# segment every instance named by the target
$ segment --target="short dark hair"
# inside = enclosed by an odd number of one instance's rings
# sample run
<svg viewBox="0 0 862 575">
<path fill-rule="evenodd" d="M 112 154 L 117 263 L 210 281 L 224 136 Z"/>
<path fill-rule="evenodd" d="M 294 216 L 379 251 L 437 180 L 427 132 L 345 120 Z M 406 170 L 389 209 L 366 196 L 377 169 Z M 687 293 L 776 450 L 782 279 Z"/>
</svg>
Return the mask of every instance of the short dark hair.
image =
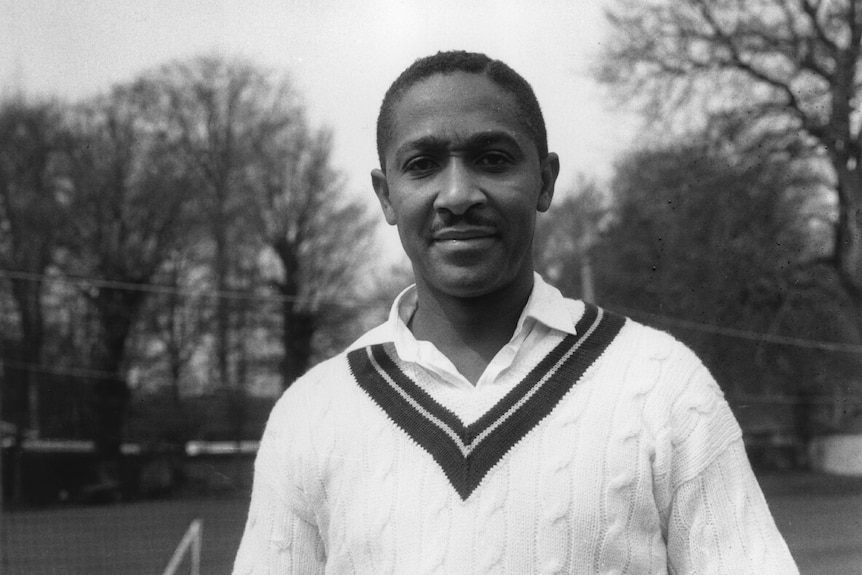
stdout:
<svg viewBox="0 0 862 575">
<path fill-rule="evenodd" d="M 484 75 L 500 87 L 514 96 L 519 112 L 519 118 L 535 141 L 540 160 L 544 160 L 548 153 L 547 134 L 542 112 L 532 87 L 523 77 L 502 61 L 491 59 L 486 54 L 461 51 L 447 51 L 419 59 L 401 73 L 385 93 L 377 121 L 377 150 L 381 169 L 385 169 L 384 151 L 390 142 L 394 127 L 394 107 L 411 87 L 423 80 L 437 74 L 449 74 L 460 72 Z"/>
</svg>

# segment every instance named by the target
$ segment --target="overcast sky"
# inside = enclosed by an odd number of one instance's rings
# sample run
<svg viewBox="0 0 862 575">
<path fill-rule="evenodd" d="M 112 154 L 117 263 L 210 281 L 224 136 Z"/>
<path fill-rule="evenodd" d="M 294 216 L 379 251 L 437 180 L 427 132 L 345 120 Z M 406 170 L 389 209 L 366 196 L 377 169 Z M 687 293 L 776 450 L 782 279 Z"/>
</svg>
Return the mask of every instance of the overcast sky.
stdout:
<svg viewBox="0 0 862 575">
<path fill-rule="evenodd" d="M 215 51 L 246 56 L 266 66 L 289 70 L 304 96 L 313 123 L 333 128 L 336 140 L 335 158 L 353 190 L 370 192 L 368 173 L 375 166 L 374 125 L 380 100 L 390 82 L 415 59 L 445 48 L 483 51 L 510 64 L 533 84 L 546 115 L 551 148 L 562 156 L 562 186 L 569 186 L 577 173 L 600 177 L 607 176 L 613 157 L 623 148 L 632 131 L 603 105 L 602 89 L 589 78 L 589 66 L 603 39 L 602 0 L 363 0 L 26 0 L 0 0 L 0 85 L 5 94 L 23 87 L 25 93 L 75 98 L 93 94 L 171 60 Z"/>
</svg>

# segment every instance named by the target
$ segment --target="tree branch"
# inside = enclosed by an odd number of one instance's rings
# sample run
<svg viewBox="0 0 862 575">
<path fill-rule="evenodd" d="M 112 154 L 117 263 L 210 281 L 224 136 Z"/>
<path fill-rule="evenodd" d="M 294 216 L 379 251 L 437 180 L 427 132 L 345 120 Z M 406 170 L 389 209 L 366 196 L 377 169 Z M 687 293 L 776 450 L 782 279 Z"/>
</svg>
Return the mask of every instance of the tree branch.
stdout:
<svg viewBox="0 0 862 575">
<path fill-rule="evenodd" d="M 799 0 L 801 9 L 809 18 L 809 22 L 818 39 L 826 45 L 830 52 L 830 56 L 834 57 L 840 48 L 827 34 L 825 30 L 820 23 L 818 15 L 822 2 L 819 0 Z"/>
</svg>

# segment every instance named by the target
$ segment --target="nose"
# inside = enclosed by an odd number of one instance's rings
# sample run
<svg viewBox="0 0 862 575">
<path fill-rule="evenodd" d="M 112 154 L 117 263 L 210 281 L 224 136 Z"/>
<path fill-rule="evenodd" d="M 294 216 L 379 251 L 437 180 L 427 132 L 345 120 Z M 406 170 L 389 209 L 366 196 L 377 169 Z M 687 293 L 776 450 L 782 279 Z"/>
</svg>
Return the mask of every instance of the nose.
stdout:
<svg viewBox="0 0 862 575">
<path fill-rule="evenodd" d="M 437 211 L 447 211 L 457 215 L 462 215 L 474 206 L 484 204 L 487 199 L 481 187 L 469 168 L 461 161 L 457 159 L 449 162 L 440 179 L 440 188 L 435 198 L 434 206 Z"/>
</svg>

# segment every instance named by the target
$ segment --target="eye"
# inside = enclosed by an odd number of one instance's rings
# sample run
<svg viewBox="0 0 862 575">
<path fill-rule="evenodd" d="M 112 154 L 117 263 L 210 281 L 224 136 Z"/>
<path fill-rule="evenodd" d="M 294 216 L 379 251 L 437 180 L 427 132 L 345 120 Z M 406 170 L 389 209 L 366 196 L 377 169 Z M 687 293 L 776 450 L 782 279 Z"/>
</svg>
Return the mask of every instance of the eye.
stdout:
<svg viewBox="0 0 862 575">
<path fill-rule="evenodd" d="M 511 160 L 508 155 L 501 152 L 491 151 L 493 152 L 486 152 L 479 156 L 476 163 L 483 168 L 491 170 L 499 170 L 504 169 L 511 164 Z"/>
<path fill-rule="evenodd" d="M 410 173 L 420 175 L 425 174 L 433 170 L 437 167 L 436 161 L 432 158 L 428 156 L 421 156 L 408 160 L 404 166 L 404 171 Z"/>
</svg>

